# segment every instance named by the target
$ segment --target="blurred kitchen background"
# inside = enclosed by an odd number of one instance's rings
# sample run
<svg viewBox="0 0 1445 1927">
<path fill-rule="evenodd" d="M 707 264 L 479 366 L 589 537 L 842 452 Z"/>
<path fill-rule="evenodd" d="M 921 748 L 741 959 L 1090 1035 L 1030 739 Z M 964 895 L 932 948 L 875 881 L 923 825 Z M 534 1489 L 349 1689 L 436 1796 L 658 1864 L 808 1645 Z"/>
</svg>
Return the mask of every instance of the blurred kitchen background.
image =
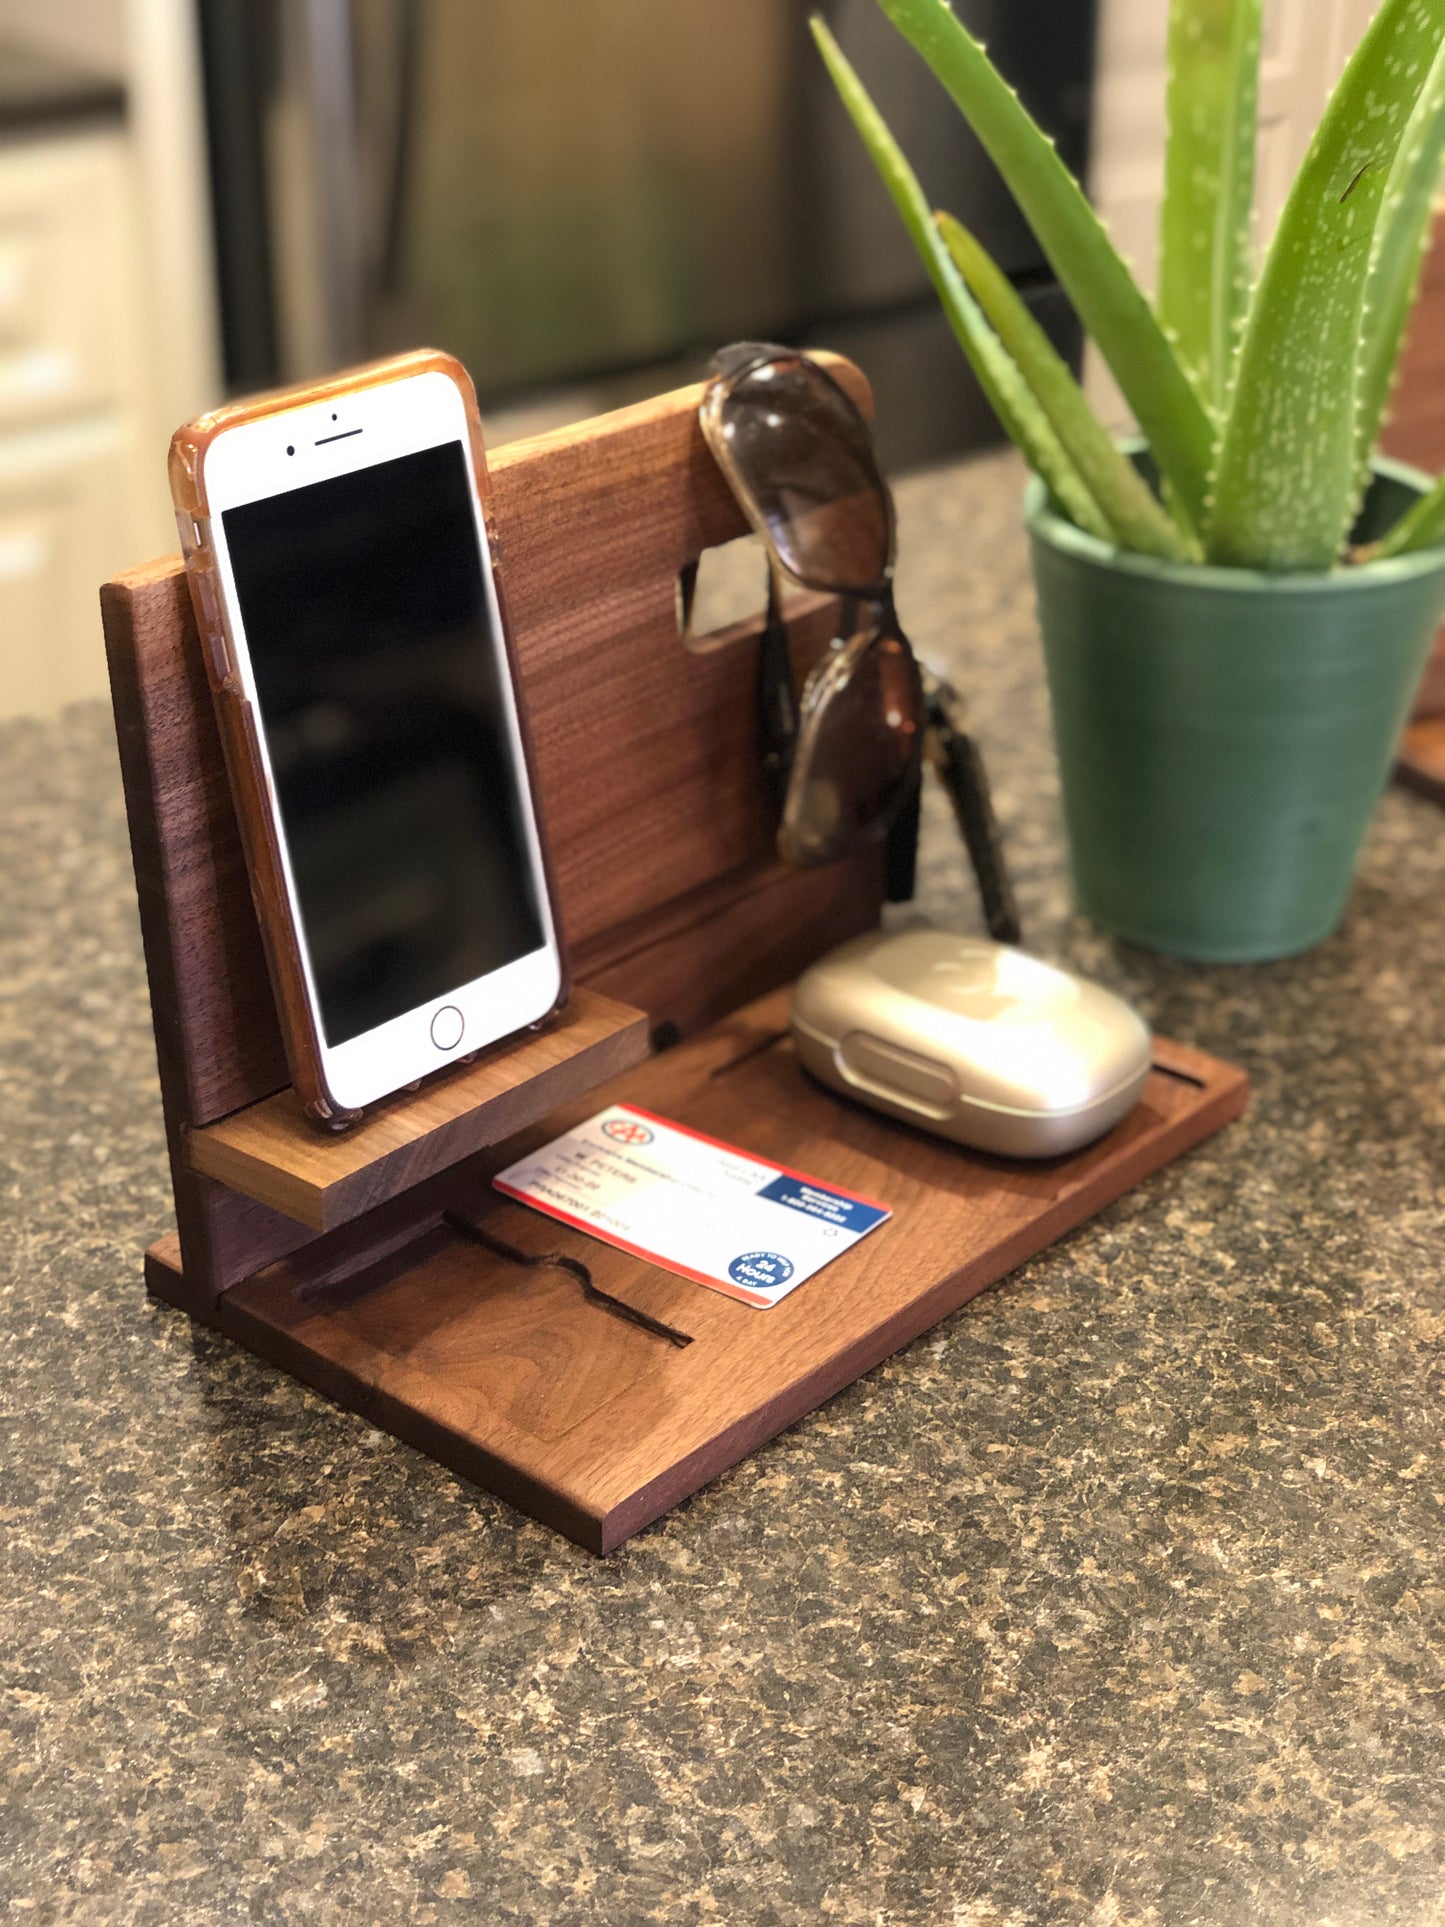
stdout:
<svg viewBox="0 0 1445 1927">
<path fill-rule="evenodd" d="M 456 351 L 473 371 L 493 445 L 698 377 L 716 345 L 744 335 L 835 347 L 858 359 L 875 385 L 880 446 L 894 471 L 984 447 L 998 434 L 818 61 L 805 27 L 812 0 L 153 0 L 0 0 L 0 716 L 45 712 L 105 689 L 95 586 L 119 568 L 174 547 L 163 457 L 172 428 L 220 399 L 422 342 Z M 956 0 L 1089 187 L 1125 252 L 1150 273 L 1161 168 L 1166 0 Z M 949 102 L 870 0 L 821 0 L 824 11 L 908 150 L 930 194 L 981 233 L 1067 354 L 1080 354 L 1073 319 L 1030 235 Z M 1274 0 L 1269 9 L 1261 140 L 1263 226 L 1271 223 L 1331 83 L 1373 9 L 1373 0 Z M 1119 419 L 1107 378 L 1091 364 L 1085 376 L 1097 401 Z"/>
</svg>

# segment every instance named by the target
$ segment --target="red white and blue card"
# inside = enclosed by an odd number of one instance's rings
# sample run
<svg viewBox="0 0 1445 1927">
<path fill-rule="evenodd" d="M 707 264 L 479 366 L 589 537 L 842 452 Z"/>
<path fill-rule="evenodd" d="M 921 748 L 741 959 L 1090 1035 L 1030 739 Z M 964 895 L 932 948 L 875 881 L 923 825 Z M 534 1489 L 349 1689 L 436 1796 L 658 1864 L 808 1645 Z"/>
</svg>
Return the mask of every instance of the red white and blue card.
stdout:
<svg viewBox="0 0 1445 1927">
<path fill-rule="evenodd" d="M 632 1106 L 615 1104 L 496 1175 L 494 1185 L 507 1196 L 671 1272 L 756 1307 L 769 1308 L 884 1222 L 891 1210 L 877 1201 L 774 1163 Z"/>
</svg>

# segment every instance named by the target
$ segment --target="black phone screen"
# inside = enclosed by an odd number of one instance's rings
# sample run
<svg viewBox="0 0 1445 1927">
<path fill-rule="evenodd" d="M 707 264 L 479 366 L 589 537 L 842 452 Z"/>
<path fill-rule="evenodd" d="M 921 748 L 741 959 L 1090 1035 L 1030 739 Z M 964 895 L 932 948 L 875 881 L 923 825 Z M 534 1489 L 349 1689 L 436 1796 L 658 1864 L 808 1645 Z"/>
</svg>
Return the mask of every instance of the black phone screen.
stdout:
<svg viewBox="0 0 1445 1927">
<path fill-rule="evenodd" d="M 527 846 L 519 769 L 508 732 L 498 637 L 491 621 L 462 445 L 451 442 L 226 511 L 222 516 L 326 1042 L 333 1047 L 543 947 L 544 931 Z"/>
</svg>

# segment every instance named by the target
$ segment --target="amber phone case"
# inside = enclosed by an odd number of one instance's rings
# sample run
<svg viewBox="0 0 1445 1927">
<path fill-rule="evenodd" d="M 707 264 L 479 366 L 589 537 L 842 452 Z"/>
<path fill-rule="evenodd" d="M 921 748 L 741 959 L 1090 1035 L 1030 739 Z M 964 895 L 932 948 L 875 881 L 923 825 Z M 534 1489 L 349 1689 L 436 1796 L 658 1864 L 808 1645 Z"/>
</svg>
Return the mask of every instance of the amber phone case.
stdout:
<svg viewBox="0 0 1445 1927">
<path fill-rule="evenodd" d="M 306 989 L 299 935 L 284 882 L 279 837 L 270 802 L 256 716 L 231 663 L 224 630 L 204 474 L 204 454 L 219 435 L 241 423 L 430 372 L 444 373 L 461 391 L 501 619 L 502 638 L 517 698 L 526 779 L 537 819 L 544 876 L 561 963 L 561 987 L 550 1017 L 566 1003 L 569 989 L 565 948 L 556 919 L 556 896 L 516 653 L 501 575 L 480 415 L 472 381 L 460 362 L 441 351 L 420 350 L 301 385 L 232 403 L 181 427 L 172 438 L 168 471 L 208 683 L 211 689 L 254 902 L 293 1084 L 306 1115 L 324 1129 L 343 1130 L 362 1114 L 342 1107 L 326 1084 L 319 1038 Z"/>
</svg>

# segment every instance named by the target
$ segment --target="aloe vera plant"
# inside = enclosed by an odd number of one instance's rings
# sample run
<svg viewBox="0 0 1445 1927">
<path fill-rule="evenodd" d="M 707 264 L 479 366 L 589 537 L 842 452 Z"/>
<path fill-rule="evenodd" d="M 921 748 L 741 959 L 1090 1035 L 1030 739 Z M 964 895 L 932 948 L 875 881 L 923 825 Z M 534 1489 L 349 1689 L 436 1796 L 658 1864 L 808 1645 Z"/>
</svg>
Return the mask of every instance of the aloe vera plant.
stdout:
<svg viewBox="0 0 1445 1927">
<path fill-rule="evenodd" d="M 1251 239 L 1261 0 L 1171 0 L 1168 146 L 1157 301 L 1147 300 L 1057 153 L 945 0 L 878 0 L 882 11 L 934 69 L 1002 174 L 1137 418 L 1164 487 L 1157 499 L 1116 452 L 1076 382 L 975 238 L 944 214 L 930 222 L 925 192 L 821 18 L 812 28 L 843 100 L 904 219 L 990 401 L 1069 519 L 1120 547 L 1165 558 L 1284 572 L 1316 572 L 1445 540 L 1445 482 L 1374 547 L 1357 555 L 1348 547 L 1413 300 L 1445 145 L 1445 0 L 1383 0 L 1329 102 L 1257 276 Z"/>
<path fill-rule="evenodd" d="M 1195 6 L 1172 8 L 1169 24 L 1167 103 L 1166 189 L 1163 207 L 1158 294 L 1159 315 L 1217 415 L 1226 403 L 1251 285 L 1251 240 L 1262 0 L 1199 0 Z"/>
</svg>

